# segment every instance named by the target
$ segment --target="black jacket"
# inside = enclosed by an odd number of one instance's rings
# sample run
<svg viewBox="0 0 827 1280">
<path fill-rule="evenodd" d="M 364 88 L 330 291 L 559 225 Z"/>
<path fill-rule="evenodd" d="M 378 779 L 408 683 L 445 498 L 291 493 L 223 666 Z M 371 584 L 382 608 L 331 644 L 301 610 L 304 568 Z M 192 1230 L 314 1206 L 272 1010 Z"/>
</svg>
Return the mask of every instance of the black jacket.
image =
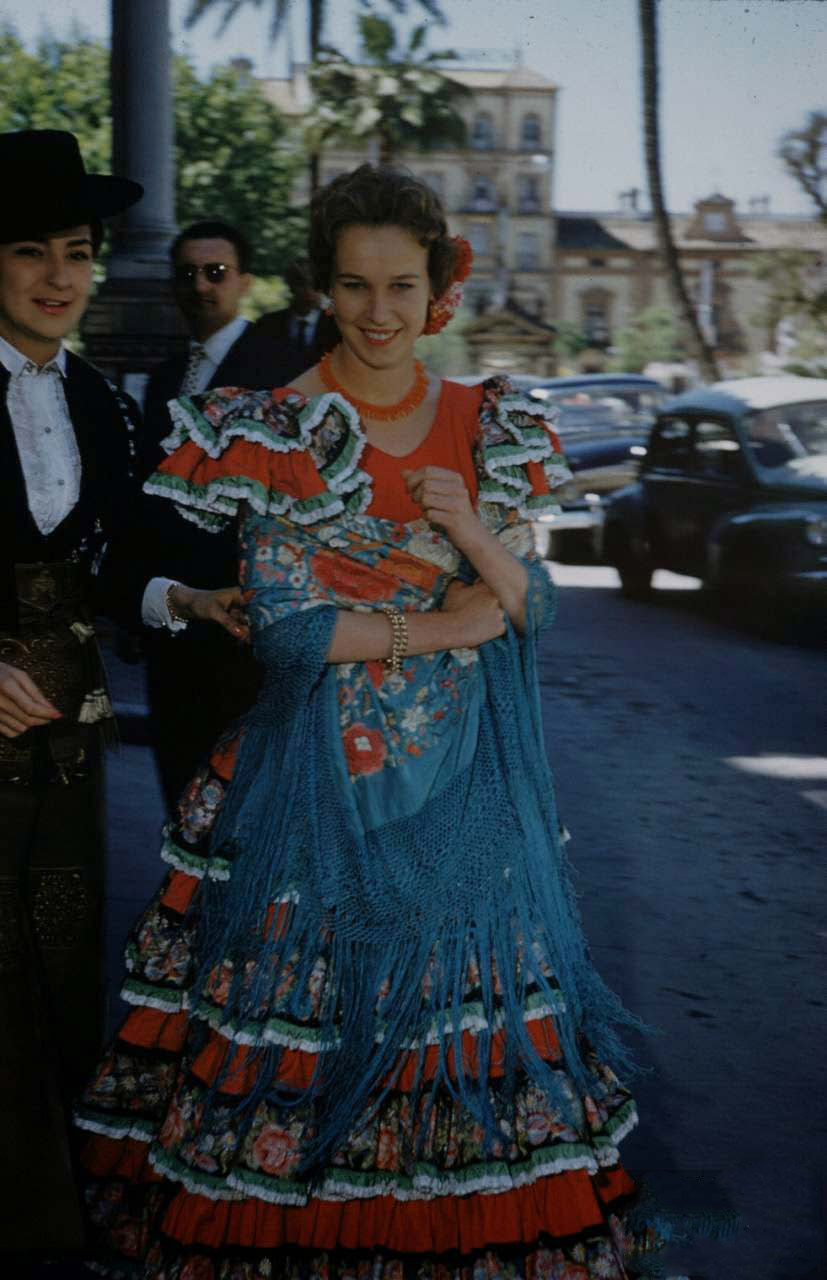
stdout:
<svg viewBox="0 0 827 1280">
<path fill-rule="evenodd" d="M 291 335 L 294 312 L 287 308 L 262 315 L 251 329 L 249 341 L 251 350 L 255 347 L 263 351 L 269 349 L 275 352 L 281 371 L 279 381 L 273 385 L 284 386 L 316 363 L 340 341 L 339 331 L 334 319 L 322 313 L 318 316 L 311 343 L 306 346 L 300 347 Z"/>
<path fill-rule="evenodd" d="M 63 522 L 47 537 L 40 532 L 29 510 L 25 482 L 7 404 L 9 373 L 0 365 L 0 630 L 15 631 L 17 623 L 14 563 L 79 561 L 88 571 L 91 604 L 95 611 L 122 617 L 130 612 L 135 585 L 122 574 L 113 573 L 111 551 L 129 537 L 138 489 L 136 470 L 136 448 L 140 433 L 140 417 L 135 403 L 112 387 L 101 373 L 83 359 L 68 352 L 64 391 L 79 450 L 82 470 L 79 500 Z"/>
<path fill-rule="evenodd" d="M 139 524 L 147 533 L 142 565 L 146 580 L 154 576 L 168 577 L 201 589 L 217 589 L 237 582 L 237 535 L 234 527 L 215 534 L 207 532 L 181 517 L 169 500 L 142 495 L 139 508 Z M 161 363 L 153 373 L 148 384 L 144 412 L 144 429 L 139 458 L 139 473 L 142 481 L 155 470 L 166 455 L 160 444 L 173 428 L 166 403 L 178 396 L 189 356 L 186 350 Z M 271 343 L 255 334 L 255 325 L 249 325 L 229 350 L 210 381 L 208 389 L 223 386 L 237 386 L 253 389 L 281 386 L 281 368 Z"/>
<path fill-rule="evenodd" d="M 253 390 L 283 387 L 333 348 L 339 340 L 339 331 L 332 318 L 320 314 L 312 346 L 301 351 L 290 337 L 291 312 L 286 309 L 264 314 L 245 330 L 229 350 L 208 384 L 208 389 L 231 386 Z M 144 413 L 144 430 L 139 469 L 147 476 L 165 456 L 159 444 L 172 429 L 167 403 L 179 394 L 188 361 L 188 351 L 184 350 L 164 362 L 152 373 L 147 388 Z"/>
</svg>

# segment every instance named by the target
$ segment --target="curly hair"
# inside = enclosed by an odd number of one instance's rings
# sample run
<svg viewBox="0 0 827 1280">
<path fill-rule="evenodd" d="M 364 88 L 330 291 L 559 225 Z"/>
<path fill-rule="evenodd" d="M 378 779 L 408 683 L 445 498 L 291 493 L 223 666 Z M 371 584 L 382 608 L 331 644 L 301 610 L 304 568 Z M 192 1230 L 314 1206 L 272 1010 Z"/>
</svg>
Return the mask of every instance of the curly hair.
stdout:
<svg viewBox="0 0 827 1280">
<path fill-rule="evenodd" d="M 338 176 L 316 192 L 311 203 L 309 253 L 316 288 L 324 292 L 330 288 L 335 264 L 336 245 L 340 232 L 350 225 L 393 226 L 407 230 L 428 252 L 428 274 L 435 298 L 441 297 L 451 285 L 457 250 L 449 237 L 445 214 L 439 198 L 428 186 L 409 172 L 365 164 L 351 172 Z"/>
</svg>

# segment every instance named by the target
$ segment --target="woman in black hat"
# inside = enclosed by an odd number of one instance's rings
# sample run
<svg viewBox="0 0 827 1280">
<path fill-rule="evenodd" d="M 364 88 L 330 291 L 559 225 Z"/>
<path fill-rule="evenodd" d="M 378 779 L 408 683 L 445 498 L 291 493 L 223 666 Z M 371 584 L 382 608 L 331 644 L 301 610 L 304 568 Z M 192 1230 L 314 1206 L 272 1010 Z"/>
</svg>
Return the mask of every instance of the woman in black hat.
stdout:
<svg viewBox="0 0 827 1280">
<path fill-rule="evenodd" d="M 0 169 L 8 180 L 0 217 L 0 1026 L 0 1202 L 9 1218 L 1 1229 L 3 1250 L 59 1249 L 80 1243 L 80 1228 L 67 1151 L 61 1104 L 83 1078 L 98 1048 L 101 1021 L 100 936 L 103 875 L 100 748 L 113 722 L 92 627 L 93 614 L 103 603 L 96 567 L 131 500 L 134 419 L 129 405 L 95 369 L 62 344 L 86 309 L 104 219 L 133 205 L 142 195 L 141 185 L 123 178 L 86 173 L 75 136 L 61 131 L 29 130 L 0 135 Z"/>
</svg>

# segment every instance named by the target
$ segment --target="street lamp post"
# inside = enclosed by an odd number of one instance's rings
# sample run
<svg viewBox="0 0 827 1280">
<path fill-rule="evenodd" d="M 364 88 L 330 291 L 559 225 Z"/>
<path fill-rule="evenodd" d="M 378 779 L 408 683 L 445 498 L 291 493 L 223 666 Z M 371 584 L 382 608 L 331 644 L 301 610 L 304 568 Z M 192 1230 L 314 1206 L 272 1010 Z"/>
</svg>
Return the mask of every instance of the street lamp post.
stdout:
<svg viewBox="0 0 827 1280">
<path fill-rule="evenodd" d="M 169 26 L 169 0 L 112 0 L 111 84 L 113 124 L 112 173 L 141 181 L 145 190 L 144 198 L 120 218 L 115 226 L 107 276 L 87 314 L 83 335 L 90 359 L 125 388 L 139 393 L 149 371 L 181 340 L 181 329 L 170 291 L 167 250 L 174 231 L 173 132 L 174 127 Z"/>
</svg>

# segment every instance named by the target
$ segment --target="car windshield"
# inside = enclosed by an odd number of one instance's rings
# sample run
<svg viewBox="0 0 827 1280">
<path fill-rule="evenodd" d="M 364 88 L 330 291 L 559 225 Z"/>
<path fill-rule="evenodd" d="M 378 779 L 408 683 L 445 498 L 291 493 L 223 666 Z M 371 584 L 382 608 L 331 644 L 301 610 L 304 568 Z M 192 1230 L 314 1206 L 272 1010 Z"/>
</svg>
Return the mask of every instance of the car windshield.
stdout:
<svg viewBox="0 0 827 1280">
<path fill-rule="evenodd" d="M 750 414 L 746 420 L 747 436 L 752 453 L 761 466 L 769 468 L 780 467 L 811 456 L 827 457 L 827 399 L 775 407 Z"/>
<path fill-rule="evenodd" d="M 532 393 L 547 404 L 559 410 L 558 429 L 563 434 L 609 430 L 645 429 L 650 426 L 657 410 L 666 398 L 666 391 L 658 387 L 615 386 L 603 383 L 598 387 L 538 388 Z"/>
</svg>

